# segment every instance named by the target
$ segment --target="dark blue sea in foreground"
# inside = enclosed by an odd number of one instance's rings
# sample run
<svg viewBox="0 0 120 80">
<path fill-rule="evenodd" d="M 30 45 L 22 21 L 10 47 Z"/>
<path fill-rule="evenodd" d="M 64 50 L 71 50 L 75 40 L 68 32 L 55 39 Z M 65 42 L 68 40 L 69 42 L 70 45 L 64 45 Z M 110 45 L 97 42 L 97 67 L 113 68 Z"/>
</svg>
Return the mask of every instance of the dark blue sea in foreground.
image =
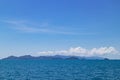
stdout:
<svg viewBox="0 0 120 80">
<path fill-rule="evenodd" d="M 0 60 L 0 80 L 120 80 L 120 61 L 118 60 Z"/>
</svg>

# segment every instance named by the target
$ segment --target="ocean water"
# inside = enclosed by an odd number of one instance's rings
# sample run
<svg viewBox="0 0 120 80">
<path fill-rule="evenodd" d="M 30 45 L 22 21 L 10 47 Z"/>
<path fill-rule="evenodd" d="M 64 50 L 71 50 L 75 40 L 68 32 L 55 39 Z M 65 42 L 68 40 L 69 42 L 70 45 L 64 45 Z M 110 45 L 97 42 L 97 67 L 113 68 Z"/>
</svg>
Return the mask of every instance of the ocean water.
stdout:
<svg viewBox="0 0 120 80">
<path fill-rule="evenodd" d="M 0 60 L 0 80 L 120 80 L 120 61 L 118 60 Z"/>
</svg>

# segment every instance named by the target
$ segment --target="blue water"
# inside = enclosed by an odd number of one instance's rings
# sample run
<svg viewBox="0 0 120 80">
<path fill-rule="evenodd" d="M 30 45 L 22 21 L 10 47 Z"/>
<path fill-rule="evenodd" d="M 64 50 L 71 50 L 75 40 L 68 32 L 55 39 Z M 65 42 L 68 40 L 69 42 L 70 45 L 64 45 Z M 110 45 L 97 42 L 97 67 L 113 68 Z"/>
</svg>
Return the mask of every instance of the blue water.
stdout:
<svg viewBox="0 0 120 80">
<path fill-rule="evenodd" d="M 120 80 L 120 61 L 118 60 L 85 60 L 5 60 L 1 60 L 0 63 L 0 80 Z"/>
</svg>

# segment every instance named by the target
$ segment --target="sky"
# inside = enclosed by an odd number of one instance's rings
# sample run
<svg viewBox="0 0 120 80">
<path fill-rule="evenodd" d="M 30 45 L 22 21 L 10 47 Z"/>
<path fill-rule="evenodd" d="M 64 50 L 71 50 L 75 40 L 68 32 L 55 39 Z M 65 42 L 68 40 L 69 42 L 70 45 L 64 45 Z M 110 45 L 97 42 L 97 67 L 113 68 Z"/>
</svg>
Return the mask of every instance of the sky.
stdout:
<svg viewBox="0 0 120 80">
<path fill-rule="evenodd" d="M 0 58 L 3 58 L 12 55 L 18 56 L 25 55 L 32 55 L 36 56 L 45 55 L 63 55 L 84 56 L 98 56 L 105 57 L 113 59 L 120 59 L 120 4 L 120 0 L 0 0 Z"/>
</svg>

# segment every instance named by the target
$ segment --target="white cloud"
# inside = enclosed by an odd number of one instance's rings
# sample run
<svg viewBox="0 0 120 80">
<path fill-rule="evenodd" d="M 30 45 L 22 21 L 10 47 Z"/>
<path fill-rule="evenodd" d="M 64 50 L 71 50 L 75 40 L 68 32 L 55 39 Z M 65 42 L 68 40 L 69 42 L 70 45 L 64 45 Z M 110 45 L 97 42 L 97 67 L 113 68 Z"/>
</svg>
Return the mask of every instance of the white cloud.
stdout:
<svg viewBox="0 0 120 80">
<path fill-rule="evenodd" d="M 21 21 L 13 20 L 14 21 L 10 20 L 5 20 L 2 22 L 9 24 L 9 26 L 13 29 L 18 30 L 24 32 L 34 33 L 41 32 L 49 32 L 50 30 L 44 27 L 48 25 L 44 23 L 45 24 L 38 24 L 40 25 L 36 24 L 35 24 L 31 22 L 25 21 L 19 20 Z"/>
<path fill-rule="evenodd" d="M 50 34 L 48 33 L 53 34 L 57 34 L 72 35 L 95 35 L 95 33 L 91 32 L 83 32 L 82 29 L 80 33 L 80 31 L 73 30 L 74 28 L 74 27 L 70 29 L 68 28 L 70 27 L 65 27 L 59 26 L 51 25 L 47 23 L 43 23 L 41 24 L 37 23 L 39 24 L 33 22 L 22 20 L 4 20 L 1 22 L 5 22 L 3 23 L 8 24 L 9 27 L 15 30 L 23 32 L 32 33 L 46 33 Z"/>
<path fill-rule="evenodd" d="M 85 48 L 79 47 L 74 47 L 76 48 L 71 48 L 67 50 L 51 51 L 46 51 L 38 52 L 39 55 L 43 56 L 47 56 L 47 55 L 51 56 L 55 55 L 59 55 L 72 56 L 87 56 L 85 57 L 92 56 L 98 56 L 106 54 L 114 54 L 118 52 L 114 47 L 103 47 L 90 49 L 90 50 Z"/>
</svg>

